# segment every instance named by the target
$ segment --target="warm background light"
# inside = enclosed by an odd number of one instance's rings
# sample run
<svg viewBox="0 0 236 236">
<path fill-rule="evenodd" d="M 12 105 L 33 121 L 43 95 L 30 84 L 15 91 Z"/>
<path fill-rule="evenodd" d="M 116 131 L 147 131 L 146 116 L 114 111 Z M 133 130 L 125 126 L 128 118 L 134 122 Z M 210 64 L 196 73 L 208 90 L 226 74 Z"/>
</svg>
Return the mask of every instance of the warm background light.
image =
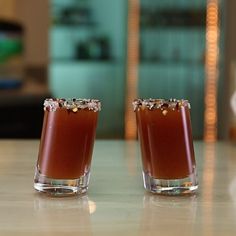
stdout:
<svg viewBox="0 0 236 236">
<path fill-rule="evenodd" d="M 132 109 L 132 102 L 137 96 L 138 75 L 139 55 L 139 21 L 140 9 L 139 0 L 129 0 L 128 21 L 128 41 L 127 46 L 128 44 L 127 51 L 127 79 L 126 89 L 125 112 L 125 139 L 133 139 L 137 137 L 136 126 L 135 115 Z"/>
<path fill-rule="evenodd" d="M 219 17 L 218 0 L 208 0 L 207 3 L 206 29 L 206 57 L 205 68 L 206 72 L 205 95 L 205 103 L 204 126 L 204 140 L 208 142 L 212 142 L 216 141 L 217 137 L 217 94 L 218 72 L 218 66 L 219 48 L 218 44 L 219 40 Z"/>
</svg>

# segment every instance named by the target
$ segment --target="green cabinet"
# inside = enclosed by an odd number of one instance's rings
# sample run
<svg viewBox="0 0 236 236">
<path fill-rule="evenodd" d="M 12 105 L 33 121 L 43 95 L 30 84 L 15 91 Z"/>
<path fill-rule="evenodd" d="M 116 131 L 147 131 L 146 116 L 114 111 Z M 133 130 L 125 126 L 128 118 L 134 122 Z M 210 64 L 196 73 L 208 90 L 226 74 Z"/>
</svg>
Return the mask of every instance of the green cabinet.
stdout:
<svg viewBox="0 0 236 236">
<path fill-rule="evenodd" d="M 139 78 L 139 96 L 147 98 L 167 98 L 188 99 L 191 104 L 191 114 L 193 133 L 194 138 L 202 138 L 203 134 L 204 106 L 204 89 L 205 71 L 204 67 L 205 51 L 205 34 L 206 0 L 191 1 L 183 0 L 177 2 L 169 0 L 167 1 L 151 1 L 141 0 L 140 31 L 140 55 Z"/>
<path fill-rule="evenodd" d="M 102 106 L 98 127 L 98 137 L 105 138 L 124 138 L 124 118 L 126 74 L 126 53 L 128 0 L 51 0 L 51 15 L 52 23 L 50 29 L 50 51 L 49 84 L 54 97 L 69 97 L 96 98 L 101 100 Z M 167 98 L 188 99 L 191 104 L 191 115 L 194 138 L 203 138 L 204 120 L 205 50 L 206 32 L 206 0 L 190 0 L 140 0 L 140 56 L 138 88 L 138 96 L 145 98 Z"/>
<path fill-rule="evenodd" d="M 123 0 L 70 0 L 66 1 L 60 0 L 51 0 L 51 15 L 52 23 L 50 29 L 50 55 L 49 78 L 49 83 L 53 96 L 58 97 L 96 98 L 102 101 L 102 110 L 100 114 L 97 133 L 97 137 L 102 138 L 123 138 L 124 134 L 124 107 L 126 43 L 127 5 L 127 1 Z"/>
</svg>

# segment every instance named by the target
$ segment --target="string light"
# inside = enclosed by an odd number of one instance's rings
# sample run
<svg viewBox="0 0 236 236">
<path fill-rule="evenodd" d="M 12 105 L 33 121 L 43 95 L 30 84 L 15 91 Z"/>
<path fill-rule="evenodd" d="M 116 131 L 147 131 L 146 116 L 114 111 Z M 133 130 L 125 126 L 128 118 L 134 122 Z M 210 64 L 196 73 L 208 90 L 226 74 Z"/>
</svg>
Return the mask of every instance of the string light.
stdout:
<svg viewBox="0 0 236 236">
<path fill-rule="evenodd" d="M 139 19 L 140 11 L 139 0 L 129 0 L 128 24 L 128 36 L 127 59 L 127 79 L 126 90 L 125 113 L 125 139 L 135 139 L 137 134 L 136 129 L 136 124 L 135 115 L 132 109 L 132 102 L 137 96 L 138 73 L 139 55 Z"/>
<path fill-rule="evenodd" d="M 219 71 L 218 70 L 219 48 L 218 44 L 219 36 L 219 18 L 218 20 L 219 12 L 218 5 L 218 0 L 207 0 L 207 5 L 206 28 L 206 57 L 205 68 L 206 72 L 205 95 L 205 103 L 204 126 L 204 140 L 207 142 L 212 142 L 216 141 L 217 137 L 217 91 L 218 75 Z"/>
</svg>

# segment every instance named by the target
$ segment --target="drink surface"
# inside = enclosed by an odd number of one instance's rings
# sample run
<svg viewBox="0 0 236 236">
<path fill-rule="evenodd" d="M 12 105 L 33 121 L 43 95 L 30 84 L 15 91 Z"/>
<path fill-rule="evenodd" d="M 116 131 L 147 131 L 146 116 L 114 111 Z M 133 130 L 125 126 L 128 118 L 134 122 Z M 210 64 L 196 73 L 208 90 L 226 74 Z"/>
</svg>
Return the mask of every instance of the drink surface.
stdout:
<svg viewBox="0 0 236 236">
<path fill-rule="evenodd" d="M 148 106 L 142 106 L 136 107 L 136 114 L 139 136 L 141 147 L 143 167 L 144 172 L 148 173 L 155 178 L 162 179 L 179 179 L 187 177 L 195 171 L 195 161 L 191 127 L 189 107 L 188 103 L 180 102 L 182 103 L 166 104 L 164 102 L 157 106 L 153 109 Z"/>
<path fill-rule="evenodd" d="M 98 113 L 93 110 L 85 109 L 78 109 L 75 107 L 68 109 L 63 106 L 56 109 L 45 109 L 44 120 L 40 145 L 37 167 L 40 173 L 50 178 L 59 179 L 76 179 L 88 172 L 90 168 L 97 121 Z"/>
</svg>

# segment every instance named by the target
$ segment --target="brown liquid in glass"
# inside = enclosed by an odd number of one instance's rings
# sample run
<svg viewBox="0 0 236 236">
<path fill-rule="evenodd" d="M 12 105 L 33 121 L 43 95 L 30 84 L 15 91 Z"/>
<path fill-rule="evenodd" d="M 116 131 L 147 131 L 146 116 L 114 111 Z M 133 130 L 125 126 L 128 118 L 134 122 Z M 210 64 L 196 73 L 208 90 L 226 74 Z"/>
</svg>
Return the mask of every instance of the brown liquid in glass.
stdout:
<svg viewBox="0 0 236 236">
<path fill-rule="evenodd" d="M 90 170 L 90 166 L 95 136 L 98 112 L 90 111 L 88 109 L 84 109 L 74 112 L 65 108 L 59 108 L 55 111 L 50 111 L 46 110 L 44 116 L 44 121 L 38 159 L 38 168 L 40 173 L 50 178 L 59 179 L 74 179 L 80 177 Z"/>
<path fill-rule="evenodd" d="M 136 116 L 138 124 L 139 137 L 141 145 L 143 167 L 143 171 L 155 178 L 162 179 L 178 179 L 187 177 L 194 172 L 195 165 L 194 148 L 193 149 L 192 135 L 190 119 L 190 113 L 188 107 L 181 106 L 180 108 L 176 109 L 167 108 L 164 113 L 162 109 L 157 109 L 149 110 L 148 108 L 136 110 Z"/>
</svg>

